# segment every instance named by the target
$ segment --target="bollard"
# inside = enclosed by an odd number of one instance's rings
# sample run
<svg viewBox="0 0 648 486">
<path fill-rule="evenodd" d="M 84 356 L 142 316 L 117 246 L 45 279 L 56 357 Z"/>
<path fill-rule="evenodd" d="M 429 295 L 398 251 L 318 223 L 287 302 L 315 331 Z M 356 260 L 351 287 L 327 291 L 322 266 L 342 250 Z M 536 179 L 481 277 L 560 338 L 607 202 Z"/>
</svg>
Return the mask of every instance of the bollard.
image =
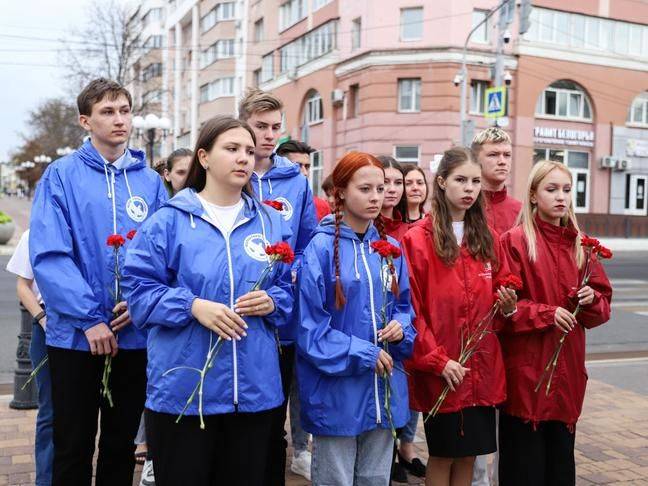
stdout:
<svg viewBox="0 0 648 486">
<path fill-rule="evenodd" d="M 33 318 L 25 308 L 21 304 L 21 325 L 16 355 L 17 359 L 17 367 L 14 374 L 14 397 L 9 406 L 13 409 L 33 409 L 38 408 L 37 393 L 37 388 L 35 380 L 29 383 L 24 390 L 22 388 L 27 381 L 32 370 L 32 365 L 29 353 L 32 331 L 32 326 Z"/>
</svg>

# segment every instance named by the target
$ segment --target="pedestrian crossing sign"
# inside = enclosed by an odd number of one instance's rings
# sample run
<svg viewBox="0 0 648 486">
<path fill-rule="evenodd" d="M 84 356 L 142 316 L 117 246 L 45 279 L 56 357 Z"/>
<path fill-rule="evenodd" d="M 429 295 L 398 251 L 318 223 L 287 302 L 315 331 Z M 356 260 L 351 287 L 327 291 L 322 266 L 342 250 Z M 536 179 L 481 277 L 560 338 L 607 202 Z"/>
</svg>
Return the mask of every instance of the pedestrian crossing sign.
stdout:
<svg viewBox="0 0 648 486">
<path fill-rule="evenodd" d="M 505 116 L 507 111 L 506 87 L 503 86 L 499 87 L 488 88 L 485 92 L 485 105 L 486 109 L 483 115 L 488 118 L 499 118 Z"/>
</svg>

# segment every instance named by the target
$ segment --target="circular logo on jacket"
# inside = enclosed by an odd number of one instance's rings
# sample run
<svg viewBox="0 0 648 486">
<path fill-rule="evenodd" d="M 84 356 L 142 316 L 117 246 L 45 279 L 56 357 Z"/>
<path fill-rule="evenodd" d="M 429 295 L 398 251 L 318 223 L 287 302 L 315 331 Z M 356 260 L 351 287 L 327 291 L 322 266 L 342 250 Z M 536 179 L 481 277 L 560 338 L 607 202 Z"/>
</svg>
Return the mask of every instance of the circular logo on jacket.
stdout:
<svg viewBox="0 0 648 486">
<path fill-rule="evenodd" d="M 138 196 L 131 196 L 126 203 L 126 210 L 129 217 L 133 220 L 137 222 L 143 222 L 146 218 L 148 214 L 148 206 L 144 199 Z"/>
<path fill-rule="evenodd" d="M 280 212 L 284 219 L 285 220 L 287 221 L 291 219 L 293 214 L 293 208 L 291 204 L 286 198 L 282 197 L 278 197 L 274 200 L 281 202 L 283 206 L 283 208 Z"/>
<path fill-rule="evenodd" d="M 396 282 L 398 282 L 398 277 L 396 273 L 394 273 L 393 277 L 389 269 L 389 265 L 384 264 L 381 269 L 381 280 L 383 284 L 383 290 L 391 291 L 392 278 L 396 278 Z"/>
<path fill-rule="evenodd" d="M 267 261 L 267 256 L 265 251 L 266 245 L 269 243 L 264 239 L 262 234 L 256 233 L 247 236 L 244 241 L 244 249 L 247 254 L 252 258 L 258 261 L 265 262 Z"/>
</svg>

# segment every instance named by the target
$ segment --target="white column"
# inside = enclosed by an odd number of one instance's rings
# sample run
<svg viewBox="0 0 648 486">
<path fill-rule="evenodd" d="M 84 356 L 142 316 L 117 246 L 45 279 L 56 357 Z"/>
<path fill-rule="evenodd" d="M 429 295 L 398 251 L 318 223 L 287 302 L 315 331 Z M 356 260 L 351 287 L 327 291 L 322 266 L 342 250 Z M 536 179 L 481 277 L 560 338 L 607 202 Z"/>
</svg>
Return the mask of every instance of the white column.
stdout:
<svg viewBox="0 0 648 486">
<path fill-rule="evenodd" d="M 197 3 L 192 9 L 192 37 L 191 41 L 192 51 L 191 74 L 191 124 L 190 147 L 195 147 L 198 134 L 198 73 L 200 52 L 199 39 L 199 8 Z"/>
<path fill-rule="evenodd" d="M 181 86 L 182 58 L 182 26 L 180 22 L 175 24 L 175 46 L 174 69 L 174 110 L 173 125 L 174 129 L 173 140 L 173 145 L 174 149 L 177 148 L 177 138 L 180 134 L 180 106 L 182 93 Z"/>
</svg>

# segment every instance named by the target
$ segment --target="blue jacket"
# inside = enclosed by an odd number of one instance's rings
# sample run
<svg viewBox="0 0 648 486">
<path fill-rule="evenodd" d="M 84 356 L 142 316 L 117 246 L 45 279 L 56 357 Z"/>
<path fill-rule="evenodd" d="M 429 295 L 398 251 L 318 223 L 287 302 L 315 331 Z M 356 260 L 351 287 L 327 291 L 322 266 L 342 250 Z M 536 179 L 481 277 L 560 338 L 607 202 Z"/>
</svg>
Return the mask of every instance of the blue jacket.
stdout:
<svg viewBox="0 0 648 486">
<path fill-rule="evenodd" d="M 387 322 L 394 319 L 402 324 L 404 335 L 403 341 L 389 344 L 389 351 L 396 365 L 403 370 L 402 360 L 410 357 L 416 332 L 411 324 L 413 312 L 410 301 L 410 292 L 407 265 L 402 257 L 394 261 L 400 292 L 398 300 L 391 294 L 389 271 L 382 258 L 370 248 L 370 243 L 379 239 L 378 231 L 372 224 L 361 242 L 349 226 L 341 224 L 339 247 L 341 277 L 346 299 L 346 305 L 338 311 L 335 307 L 334 234 L 335 228 L 333 215 L 322 220 L 305 252 L 299 285 L 300 326 L 298 330 L 298 357 L 297 364 L 302 424 L 305 430 L 315 435 L 354 436 L 378 428 L 390 428 L 384 405 L 385 382 L 374 371 L 381 344 L 377 343 L 377 330 L 382 327 L 381 310 L 383 299 L 382 281 L 387 281 Z M 407 378 L 403 372 L 395 369 L 391 377 L 392 395 L 391 402 L 393 423 L 397 428 L 405 425 L 409 418 Z M 389 237 L 390 244 L 399 245 L 396 241 Z"/>
<path fill-rule="evenodd" d="M 260 201 L 269 200 L 278 200 L 285 206 L 281 214 L 290 225 L 292 232 L 292 236 L 289 242 L 296 255 L 293 271 L 297 274 L 301 265 L 302 255 L 311 238 L 318 223 L 312 193 L 307 179 L 301 174 L 299 166 L 286 158 L 273 154 L 272 159 L 272 166 L 260 179 L 257 174 L 253 172 L 250 183 L 255 193 Z M 295 339 L 297 324 L 297 316 L 295 311 L 286 326 L 280 328 L 280 336 L 282 344 L 293 344 Z"/>
<path fill-rule="evenodd" d="M 102 322 L 108 324 L 113 319 L 112 310 L 114 306 L 114 249 L 107 246 L 107 237 L 115 232 L 125 237 L 130 230 L 136 229 L 167 200 L 167 193 L 158 174 L 146 166 L 144 152 L 128 149 L 119 169 L 106 163 L 90 142 L 86 141 L 78 150 L 54 162 L 45 172 L 38 186 L 32 206 L 29 243 L 31 264 L 47 307 L 47 327 L 46 340 L 48 345 L 68 349 L 90 351 L 84 331 Z M 146 333 L 130 325 L 117 333 L 119 347 L 125 349 L 144 349 L 146 345 Z M 123 266 L 123 259 L 130 242 L 119 250 L 119 266 Z"/>
<path fill-rule="evenodd" d="M 244 195 L 244 205 L 231 232 L 226 235 L 209 221 L 193 189 L 183 189 L 146 223 L 133 241 L 125 262 L 123 286 L 135 326 L 149 329 L 147 408 L 164 413 L 179 414 L 200 378 L 195 369 L 203 368 L 210 343 L 219 338 L 193 318 L 191 311 L 193 300 L 198 297 L 233 307 L 235 299 L 249 292 L 267 264 L 264 242 L 272 244 L 288 239 L 291 232 L 277 211 Z M 234 412 L 255 412 L 277 407 L 283 402 L 283 396 L 274 327 L 283 325 L 292 308 L 292 295 L 289 266 L 277 263 L 264 288 L 274 301 L 276 310 L 266 317 L 245 317 L 249 329 L 241 341 L 224 342 L 204 383 L 203 414 L 210 415 Z M 198 402 L 196 398 L 186 413 L 190 415 L 198 415 Z M 176 371 L 165 374 L 168 370 L 179 367 Z"/>
</svg>

